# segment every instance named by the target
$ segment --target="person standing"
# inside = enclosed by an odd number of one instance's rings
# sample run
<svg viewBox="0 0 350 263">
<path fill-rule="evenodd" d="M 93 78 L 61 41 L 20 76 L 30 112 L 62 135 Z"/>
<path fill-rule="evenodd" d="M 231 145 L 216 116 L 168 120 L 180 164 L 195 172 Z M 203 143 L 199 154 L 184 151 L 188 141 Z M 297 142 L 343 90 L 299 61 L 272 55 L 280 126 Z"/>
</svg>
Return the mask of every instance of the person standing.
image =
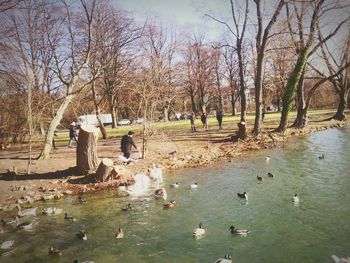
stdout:
<svg viewBox="0 0 350 263">
<path fill-rule="evenodd" d="M 208 130 L 208 128 L 207 115 L 204 111 L 203 114 L 201 116 L 201 120 L 203 125 L 203 129 L 206 130 Z"/>
<path fill-rule="evenodd" d="M 72 147 L 72 142 L 74 139 L 77 144 L 78 140 L 76 126 L 75 127 L 76 123 L 74 122 L 73 121 L 70 125 L 69 131 L 69 135 L 70 139 L 69 140 L 68 147 Z"/>
<path fill-rule="evenodd" d="M 217 120 L 219 125 L 219 130 L 222 130 L 223 129 L 222 126 L 223 113 L 221 110 L 217 112 L 216 117 Z"/>
<path fill-rule="evenodd" d="M 131 154 L 131 150 L 132 146 L 137 150 L 139 149 L 137 147 L 133 140 L 133 136 L 134 132 L 133 131 L 129 131 L 127 135 L 122 136 L 121 143 L 121 151 L 122 151 L 125 158 L 129 159 Z"/>
<path fill-rule="evenodd" d="M 191 128 L 192 132 L 196 132 L 195 121 L 196 117 L 194 112 L 192 111 L 191 115 L 190 116 Z"/>
</svg>

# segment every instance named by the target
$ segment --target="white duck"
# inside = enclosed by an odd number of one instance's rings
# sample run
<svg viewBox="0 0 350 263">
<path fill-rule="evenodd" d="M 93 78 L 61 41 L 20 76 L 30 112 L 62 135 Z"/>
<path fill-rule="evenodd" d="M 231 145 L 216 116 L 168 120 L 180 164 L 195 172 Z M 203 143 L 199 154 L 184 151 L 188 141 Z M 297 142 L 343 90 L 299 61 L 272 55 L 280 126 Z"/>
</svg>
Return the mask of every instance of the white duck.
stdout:
<svg viewBox="0 0 350 263">
<path fill-rule="evenodd" d="M 214 262 L 216 263 L 232 263 L 231 256 L 228 254 L 226 254 L 224 258 L 219 258 L 219 259 Z"/>
<path fill-rule="evenodd" d="M 199 223 L 199 227 L 194 229 L 192 232 L 193 236 L 197 237 L 201 236 L 205 234 L 205 230 L 202 226 L 202 223 Z"/>
<path fill-rule="evenodd" d="M 179 188 L 180 184 L 178 182 L 176 182 L 174 183 L 169 185 L 174 188 Z"/>
<path fill-rule="evenodd" d="M 6 241 L 1 244 L 0 248 L 4 250 L 9 249 L 13 246 L 14 242 L 14 240 L 8 240 L 10 241 Z"/>
<path fill-rule="evenodd" d="M 297 204 L 301 201 L 300 200 L 297 193 L 295 193 L 295 194 L 292 198 L 292 203 L 293 201 L 296 205 Z"/>
<path fill-rule="evenodd" d="M 22 211 L 21 207 L 18 205 L 15 206 L 18 208 L 18 216 L 22 217 L 31 215 L 36 216 L 36 213 L 37 207 L 33 208 L 31 208 L 23 210 Z"/>
<path fill-rule="evenodd" d="M 266 156 L 265 159 L 266 163 L 269 163 L 270 159 L 270 156 Z"/>
<path fill-rule="evenodd" d="M 191 189 L 196 189 L 198 187 L 198 183 L 196 182 L 195 182 L 189 185 L 190 190 Z"/>
<path fill-rule="evenodd" d="M 229 231 L 230 229 L 231 234 L 239 235 L 244 236 L 246 236 L 249 232 L 249 230 L 245 229 L 237 229 L 233 226 L 230 226 Z"/>
<path fill-rule="evenodd" d="M 116 231 L 115 238 L 118 239 L 122 239 L 124 236 L 123 230 L 119 227 L 117 233 Z"/>
</svg>

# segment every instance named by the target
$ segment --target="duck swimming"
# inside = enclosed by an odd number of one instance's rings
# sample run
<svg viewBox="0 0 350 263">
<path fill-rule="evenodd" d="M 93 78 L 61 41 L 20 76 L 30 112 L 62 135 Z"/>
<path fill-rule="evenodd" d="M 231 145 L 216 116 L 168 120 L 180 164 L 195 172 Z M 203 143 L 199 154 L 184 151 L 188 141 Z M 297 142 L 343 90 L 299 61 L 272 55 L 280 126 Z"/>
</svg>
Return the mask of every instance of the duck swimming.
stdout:
<svg viewBox="0 0 350 263">
<path fill-rule="evenodd" d="M 33 223 L 34 222 L 28 221 L 21 223 L 19 221 L 18 217 L 16 217 L 16 221 L 17 223 L 16 227 L 19 229 L 28 230 L 32 229 Z"/>
<path fill-rule="evenodd" d="M 83 198 L 80 196 L 79 197 L 79 202 L 82 203 L 87 203 L 87 200 Z"/>
<path fill-rule="evenodd" d="M 122 239 L 124 236 L 123 230 L 119 227 L 117 233 L 116 231 L 115 238 L 118 239 Z"/>
<path fill-rule="evenodd" d="M 174 183 L 169 185 L 174 188 L 179 188 L 180 184 L 178 182 L 176 182 Z"/>
<path fill-rule="evenodd" d="M 261 176 L 257 175 L 257 180 L 259 181 L 263 181 L 263 178 Z"/>
<path fill-rule="evenodd" d="M 243 229 L 237 229 L 233 226 L 230 226 L 229 231 L 230 229 L 231 234 L 239 235 L 244 236 L 246 236 L 249 232 L 249 230 Z"/>
<path fill-rule="evenodd" d="M 72 221 L 76 221 L 76 220 L 73 216 L 69 216 L 66 212 L 65 215 L 64 219 L 67 220 Z"/>
<path fill-rule="evenodd" d="M 163 208 L 165 209 L 174 208 L 175 206 L 175 200 L 171 200 L 170 203 L 163 204 Z"/>
<path fill-rule="evenodd" d="M 31 208 L 23 210 L 21 209 L 20 205 L 16 205 L 16 206 L 18 210 L 18 216 L 22 217 L 31 215 L 36 216 L 36 213 L 37 207 L 33 208 Z"/>
<path fill-rule="evenodd" d="M 87 238 L 86 231 L 83 229 L 81 229 L 76 235 L 79 239 L 86 240 L 87 240 Z"/>
<path fill-rule="evenodd" d="M 60 250 L 52 248 L 54 247 L 52 246 L 50 246 L 49 249 L 48 254 L 54 256 L 62 256 L 62 252 Z"/>
<path fill-rule="evenodd" d="M 199 227 L 194 229 L 192 232 L 193 236 L 197 237 L 205 234 L 205 230 L 202 226 L 202 223 L 199 223 Z"/>
<path fill-rule="evenodd" d="M 267 175 L 272 178 L 274 177 L 274 174 L 273 174 L 269 172 L 268 171 Z"/>
<path fill-rule="evenodd" d="M 269 155 L 265 157 L 265 160 L 267 164 L 270 160 L 270 156 Z"/>
<path fill-rule="evenodd" d="M 198 187 L 198 183 L 196 182 L 195 182 L 189 185 L 190 190 L 191 189 L 194 189 Z"/>
<path fill-rule="evenodd" d="M 295 193 L 295 194 L 292 198 L 292 202 L 297 203 L 299 203 L 300 200 L 297 193 Z"/>
<path fill-rule="evenodd" d="M 132 210 L 131 204 L 129 203 L 120 210 L 124 211 L 128 211 Z"/>
<path fill-rule="evenodd" d="M 156 198 L 163 198 L 165 201 L 167 198 L 167 194 L 165 188 L 158 188 L 160 189 L 156 189 L 154 194 Z"/>
<path fill-rule="evenodd" d="M 245 192 L 241 193 L 237 193 L 237 195 L 240 199 L 241 198 L 248 200 L 248 194 Z"/>
<path fill-rule="evenodd" d="M 317 158 L 321 159 L 319 160 L 324 159 L 325 159 L 325 155 L 323 154 Z"/>
<path fill-rule="evenodd" d="M 226 254 L 224 258 L 221 258 L 215 261 L 215 263 L 232 263 L 231 256 L 228 254 Z"/>
</svg>

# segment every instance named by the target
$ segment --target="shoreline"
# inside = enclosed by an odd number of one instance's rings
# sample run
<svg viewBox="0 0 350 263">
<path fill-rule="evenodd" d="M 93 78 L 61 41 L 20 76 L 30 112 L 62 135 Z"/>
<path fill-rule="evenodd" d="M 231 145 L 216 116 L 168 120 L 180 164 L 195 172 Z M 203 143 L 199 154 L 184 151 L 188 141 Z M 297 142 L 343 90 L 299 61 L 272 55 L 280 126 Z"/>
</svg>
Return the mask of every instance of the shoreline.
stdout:
<svg viewBox="0 0 350 263">
<path fill-rule="evenodd" d="M 334 121 L 330 124 L 317 126 L 309 126 L 301 130 L 290 128 L 283 134 L 272 132 L 268 130 L 264 130 L 259 136 L 255 137 L 249 134 L 246 140 L 232 143 L 227 138 L 220 143 L 206 142 L 200 144 L 201 148 L 196 151 L 192 149 L 186 151 L 183 148 L 175 157 L 169 155 L 168 151 L 162 152 L 156 152 L 147 159 L 142 160 L 130 165 L 116 165 L 118 172 L 114 174 L 113 179 L 100 183 L 95 183 L 91 181 L 92 176 L 78 176 L 74 175 L 74 167 L 67 168 L 64 170 L 49 171 L 46 173 L 39 173 L 40 169 L 35 174 L 26 176 L 18 174 L 14 169 L 2 174 L 1 180 L 0 209 L 4 212 L 10 212 L 19 204 L 24 207 L 30 206 L 37 201 L 46 201 L 64 198 L 65 195 L 78 195 L 97 192 L 109 189 L 116 189 L 120 183 L 125 182 L 132 183 L 135 175 L 142 172 L 146 172 L 149 167 L 154 163 L 166 171 L 187 168 L 205 167 L 211 164 L 226 160 L 231 160 L 239 157 L 243 157 L 251 153 L 264 149 L 270 149 L 283 146 L 287 142 L 289 138 L 298 137 L 312 133 L 326 130 L 332 128 L 342 128 L 350 126 L 348 121 Z M 36 165 L 44 165 L 44 162 L 36 161 Z M 22 180 L 16 180 L 19 176 L 26 179 Z M 69 163 L 73 164 L 75 159 L 70 159 Z M 57 162 L 60 160 L 55 160 L 51 159 L 51 161 Z"/>
</svg>

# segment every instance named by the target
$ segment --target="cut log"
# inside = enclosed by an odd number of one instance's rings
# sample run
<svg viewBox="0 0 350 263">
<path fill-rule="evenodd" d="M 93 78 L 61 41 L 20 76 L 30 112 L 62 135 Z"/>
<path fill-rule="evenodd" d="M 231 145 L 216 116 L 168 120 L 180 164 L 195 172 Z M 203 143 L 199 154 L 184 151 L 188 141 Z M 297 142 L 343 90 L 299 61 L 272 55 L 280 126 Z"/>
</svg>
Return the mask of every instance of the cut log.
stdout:
<svg viewBox="0 0 350 263">
<path fill-rule="evenodd" d="M 238 138 L 243 140 L 245 139 L 247 134 L 246 128 L 246 124 L 245 122 L 241 122 L 237 124 L 239 125 L 238 126 L 239 130 L 237 136 L 238 134 Z"/>
<path fill-rule="evenodd" d="M 96 172 L 95 178 L 97 182 L 102 182 L 106 181 L 109 177 L 113 168 L 113 162 L 112 160 L 107 158 L 103 158 Z"/>
<path fill-rule="evenodd" d="M 77 147 L 77 167 L 79 172 L 85 174 L 89 174 L 95 172 L 96 168 L 98 164 L 97 149 L 97 142 L 99 130 L 95 126 L 89 125 L 82 125 L 79 132 Z"/>
</svg>

